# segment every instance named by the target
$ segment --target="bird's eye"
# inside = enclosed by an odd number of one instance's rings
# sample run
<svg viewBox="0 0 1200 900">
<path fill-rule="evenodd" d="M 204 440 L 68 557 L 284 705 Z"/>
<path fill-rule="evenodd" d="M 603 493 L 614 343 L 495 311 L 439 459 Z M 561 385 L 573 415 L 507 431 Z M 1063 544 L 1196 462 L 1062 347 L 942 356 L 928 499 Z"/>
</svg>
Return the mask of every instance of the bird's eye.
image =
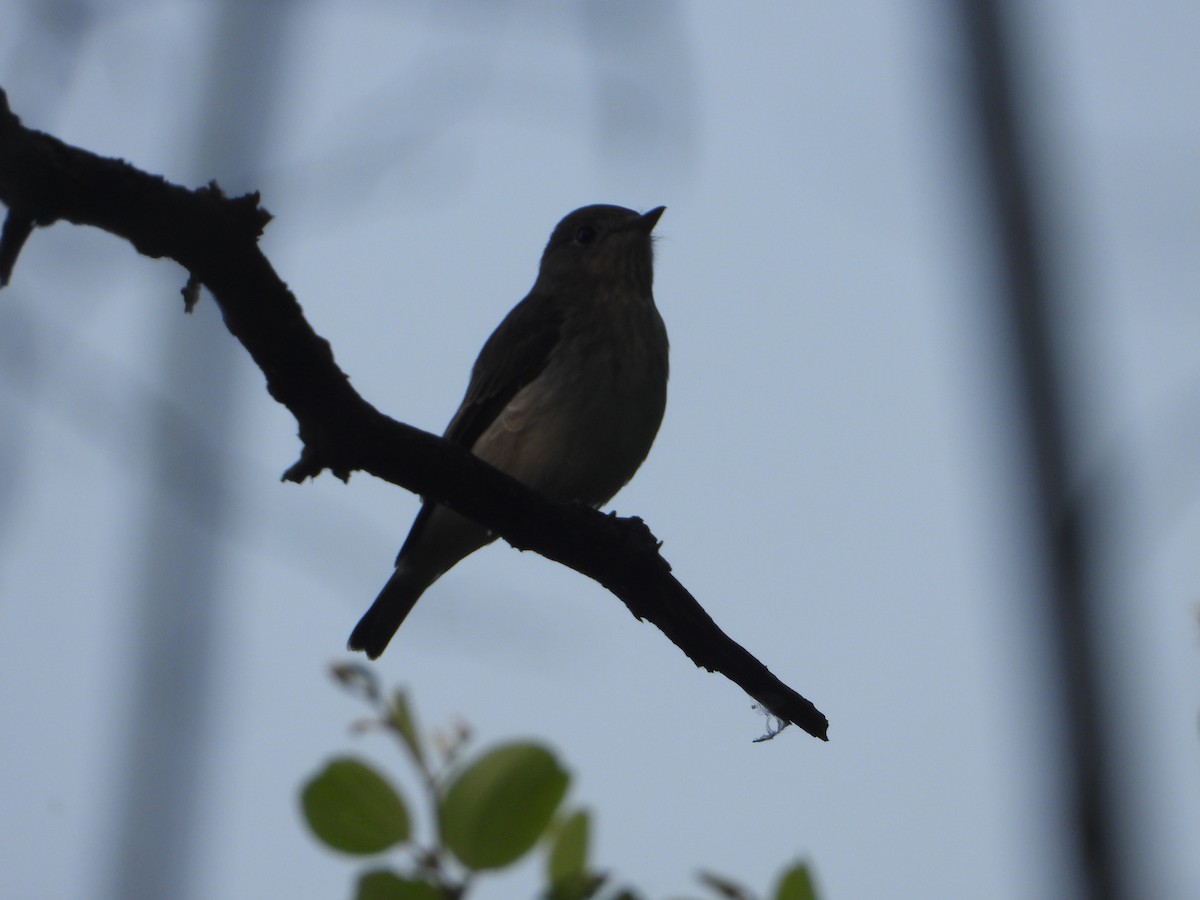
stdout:
<svg viewBox="0 0 1200 900">
<path fill-rule="evenodd" d="M 586 246 L 592 244 L 596 239 L 598 235 L 598 231 L 596 227 L 592 225 L 583 225 L 576 231 L 574 239 L 576 243 L 582 246 Z"/>
</svg>

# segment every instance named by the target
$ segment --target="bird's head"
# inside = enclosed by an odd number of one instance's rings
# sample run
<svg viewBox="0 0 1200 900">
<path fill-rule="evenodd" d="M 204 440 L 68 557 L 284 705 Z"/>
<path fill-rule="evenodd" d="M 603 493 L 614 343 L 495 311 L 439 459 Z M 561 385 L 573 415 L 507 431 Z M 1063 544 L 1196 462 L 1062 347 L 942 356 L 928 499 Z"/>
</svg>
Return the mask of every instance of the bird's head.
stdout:
<svg viewBox="0 0 1200 900">
<path fill-rule="evenodd" d="M 653 254 L 651 233 L 665 208 L 660 206 L 642 214 L 626 208 L 610 205 L 591 205 L 574 211 L 561 220 L 554 230 L 543 254 L 538 279 L 538 286 L 546 290 L 569 289 L 576 285 L 599 286 L 626 283 L 648 294 L 653 282 Z"/>
</svg>

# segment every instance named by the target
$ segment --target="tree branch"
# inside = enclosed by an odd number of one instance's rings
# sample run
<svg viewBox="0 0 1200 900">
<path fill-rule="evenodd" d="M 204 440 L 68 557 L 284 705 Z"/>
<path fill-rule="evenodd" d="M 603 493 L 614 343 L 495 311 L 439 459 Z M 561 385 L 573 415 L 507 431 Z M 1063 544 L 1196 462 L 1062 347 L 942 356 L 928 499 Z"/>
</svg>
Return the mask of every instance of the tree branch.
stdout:
<svg viewBox="0 0 1200 900">
<path fill-rule="evenodd" d="M 258 194 L 229 199 L 213 184 L 191 192 L 121 161 L 102 158 L 21 125 L 0 89 L 0 200 L 9 208 L 9 220 L 0 239 L 0 259 L 10 270 L 31 227 L 62 221 L 97 227 L 129 241 L 142 255 L 174 259 L 211 292 L 231 333 L 242 343 L 266 377 L 268 392 L 297 418 L 304 452 L 283 478 L 298 482 L 328 469 L 344 480 L 357 469 L 442 503 L 493 530 L 518 549 L 532 550 L 599 582 L 620 598 L 637 618 L 651 621 L 700 667 L 727 675 L 775 716 L 825 740 L 828 722 L 815 706 L 771 674 L 756 658 L 722 632 L 671 572 L 655 538 L 639 518 L 620 518 L 576 505 L 555 504 L 448 441 L 386 417 L 364 400 L 336 364 L 329 344 L 312 330 L 297 302 L 258 247 L 258 238 L 270 217 L 259 205 Z"/>
</svg>

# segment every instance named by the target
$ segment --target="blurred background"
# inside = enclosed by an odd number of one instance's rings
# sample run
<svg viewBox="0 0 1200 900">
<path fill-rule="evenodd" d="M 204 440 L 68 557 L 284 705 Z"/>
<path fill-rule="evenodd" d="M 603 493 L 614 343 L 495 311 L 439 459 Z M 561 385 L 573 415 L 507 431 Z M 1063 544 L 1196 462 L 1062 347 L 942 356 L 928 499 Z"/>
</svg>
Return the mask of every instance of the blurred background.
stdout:
<svg viewBox="0 0 1200 900">
<path fill-rule="evenodd" d="M 262 246 L 363 396 L 397 419 L 440 433 L 459 400 L 478 347 L 532 283 L 542 246 L 560 216 L 588 202 L 669 208 L 657 229 L 656 296 L 673 340 L 667 419 L 647 463 L 611 507 L 647 520 L 678 575 L 725 630 L 830 716 L 829 745 L 791 728 L 770 744 L 751 744 L 766 726 L 737 687 L 695 668 L 670 642 L 586 578 L 498 543 L 462 563 L 428 593 L 375 669 L 384 681 L 408 687 L 427 728 L 467 719 L 480 744 L 532 735 L 551 743 L 576 775 L 570 799 L 596 812 L 596 864 L 655 897 L 691 892 L 700 867 L 765 888 L 788 861 L 811 859 L 826 898 L 1074 898 L 1080 890 L 1069 852 L 1059 690 L 1032 535 L 1028 458 L 1014 389 L 959 27 L 948 3 L 758 4 L 484 2 L 7 0 L 0 37 L 0 84 L 26 124 L 192 187 L 215 179 L 230 194 L 258 189 L 274 217 Z M 0 894 L 25 898 L 348 897 L 357 864 L 318 847 L 298 815 L 297 787 L 332 754 L 354 751 L 398 774 L 401 758 L 384 737 L 349 733 L 360 708 L 328 679 L 352 626 L 386 578 L 419 501 L 365 475 L 298 486 L 278 482 L 299 451 L 294 425 L 206 298 L 189 318 L 178 294 L 187 274 L 97 231 L 61 225 L 34 234 L 0 303 Z M 1105 509 L 1098 600 L 1122 855 L 1139 898 L 1200 896 L 1200 304 L 1199 6 L 1173 1 L 1010 3 L 1037 198 L 1051 226 L 1050 266 L 1077 480 Z M 532 865 L 480 885 L 479 898 L 530 897 L 539 877 Z"/>
</svg>

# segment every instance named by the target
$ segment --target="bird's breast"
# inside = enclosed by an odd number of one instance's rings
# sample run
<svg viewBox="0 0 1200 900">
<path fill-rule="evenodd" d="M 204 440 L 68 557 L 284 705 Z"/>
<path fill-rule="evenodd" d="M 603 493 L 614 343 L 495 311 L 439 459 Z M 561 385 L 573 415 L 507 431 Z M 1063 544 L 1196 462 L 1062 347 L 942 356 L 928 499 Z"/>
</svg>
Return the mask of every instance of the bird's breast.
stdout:
<svg viewBox="0 0 1200 900">
<path fill-rule="evenodd" d="M 567 320 L 562 337 L 539 376 L 517 393 L 473 447 L 475 454 L 552 498 L 596 505 L 604 503 L 631 478 L 648 453 L 665 411 L 668 366 L 666 330 L 652 303 L 633 310 L 609 310 L 620 315 Z"/>
</svg>

